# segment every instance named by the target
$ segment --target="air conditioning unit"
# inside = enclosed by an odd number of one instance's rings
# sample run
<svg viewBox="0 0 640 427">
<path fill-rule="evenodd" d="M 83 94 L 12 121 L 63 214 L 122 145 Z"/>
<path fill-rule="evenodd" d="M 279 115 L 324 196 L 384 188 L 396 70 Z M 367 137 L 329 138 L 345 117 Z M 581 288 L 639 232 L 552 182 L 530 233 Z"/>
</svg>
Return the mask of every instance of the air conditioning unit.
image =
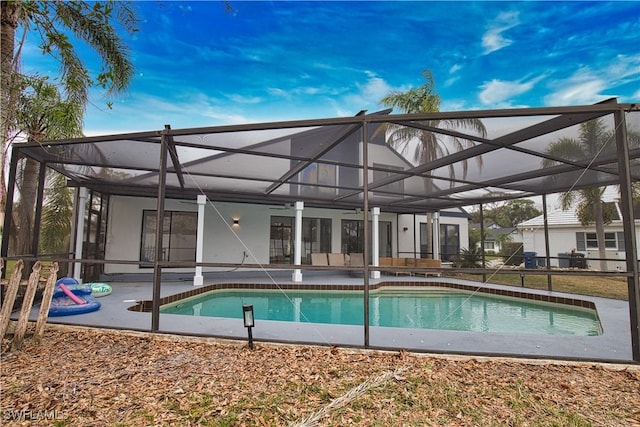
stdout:
<svg viewBox="0 0 640 427">
<path fill-rule="evenodd" d="M 626 256 L 624 251 L 612 251 L 606 250 L 607 266 L 607 271 L 626 271 Z M 596 270 L 600 270 L 600 256 L 598 250 L 589 250 L 586 252 L 587 262 L 588 268 Z"/>
</svg>

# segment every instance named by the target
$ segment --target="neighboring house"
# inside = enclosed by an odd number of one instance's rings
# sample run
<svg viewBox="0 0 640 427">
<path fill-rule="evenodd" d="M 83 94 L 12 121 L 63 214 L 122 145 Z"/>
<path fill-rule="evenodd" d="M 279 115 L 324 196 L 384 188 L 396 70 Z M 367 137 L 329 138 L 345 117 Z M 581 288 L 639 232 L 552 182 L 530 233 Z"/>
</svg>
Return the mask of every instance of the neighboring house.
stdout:
<svg viewBox="0 0 640 427">
<path fill-rule="evenodd" d="M 584 257 L 588 268 L 600 269 L 599 253 L 597 243 L 596 233 L 594 223 L 584 227 L 578 219 L 574 208 L 565 211 L 558 209 L 549 212 L 547 217 L 551 266 L 559 267 L 568 267 L 570 254 L 574 251 Z M 607 264 L 607 270 L 617 270 L 622 271 L 626 270 L 625 262 L 626 256 L 624 244 L 624 237 L 619 202 L 615 199 L 616 193 L 612 190 L 607 190 L 602 198 L 606 203 L 610 203 L 615 207 L 616 217 L 610 224 L 605 225 L 605 240 Z M 535 252 L 538 257 L 546 257 L 544 234 L 544 219 L 542 215 L 518 224 L 517 229 L 522 234 L 524 251 Z M 640 242 L 640 235 L 636 229 L 636 243 Z M 638 212 L 634 215 L 637 219 Z"/>
<path fill-rule="evenodd" d="M 492 251 L 496 254 L 500 253 L 502 249 L 502 243 L 510 241 L 518 241 L 519 236 L 516 227 L 508 227 L 504 228 L 499 226 L 496 224 L 490 224 L 484 227 L 485 236 L 483 249 L 486 251 Z M 470 229 L 479 230 L 480 228 L 480 224 L 475 223 L 470 225 Z"/>
</svg>

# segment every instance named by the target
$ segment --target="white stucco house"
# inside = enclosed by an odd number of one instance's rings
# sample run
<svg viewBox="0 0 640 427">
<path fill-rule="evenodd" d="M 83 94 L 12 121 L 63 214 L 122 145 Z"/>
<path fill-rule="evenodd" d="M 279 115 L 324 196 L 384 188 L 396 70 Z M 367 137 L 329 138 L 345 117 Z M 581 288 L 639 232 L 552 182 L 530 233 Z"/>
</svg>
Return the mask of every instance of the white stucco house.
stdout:
<svg viewBox="0 0 640 427">
<path fill-rule="evenodd" d="M 273 264 L 293 264 L 296 206 L 272 205 L 259 205 L 219 202 L 213 200 L 204 204 L 204 249 L 202 262 L 262 264 L 267 267 Z M 105 258 L 152 261 L 155 249 L 156 199 L 112 196 L 109 201 L 109 212 L 105 245 Z M 301 264 L 311 264 L 311 253 L 362 253 L 362 214 L 354 211 L 305 207 L 302 213 L 302 243 Z M 380 257 L 432 257 L 426 251 L 426 239 L 432 238 L 425 215 L 412 215 L 381 212 L 379 216 L 379 232 L 378 245 Z M 167 199 L 165 206 L 165 233 L 163 237 L 162 259 L 169 261 L 195 261 L 196 251 L 198 208 L 196 203 Z M 446 263 L 463 247 L 468 247 L 467 217 L 463 210 L 452 209 L 441 211 L 435 226 L 439 233 L 437 237 L 441 259 Z M 105 267 L 104 273 L 150 273 L 150 266 L 111 264 Z M 181 272 L 193 271 L 192 268 L 175 268 L 170 271 Z M 203 271 L 221 270 L 212 267 Z"/>
<path fill-rule="evenodd" d="M 547 217 L 549 240 L 549 253 L 551 266 L 560 267 L 569 267 L 569 258 L 572 251 L 585 258 L 587 268 L 599 270 L 600 264 L 596 233 L 594 224 L 583 226 L 578 219 L 575 208 L 564 210 L 558 208 L 549 212 Z M 605 240 L 607 264 L 607 271 L 624 271 L 626 255 L 624 247 L 624 239 L 622 219 L 619 202 L 615 187 L 609 187 L 604 193 L 603 200 L 615 209 L 614 221 L 605 226 Z M 544 225 L 544 217 L 541 215 L 518 224 L 517 228 L 522 237 L 524 252 L 535 252 L 537 257 L 546 257 Z M 640 243 L 640 235 L 637 228 L 638 220 L 636 220 L 636 243 Z"/>
</svg>

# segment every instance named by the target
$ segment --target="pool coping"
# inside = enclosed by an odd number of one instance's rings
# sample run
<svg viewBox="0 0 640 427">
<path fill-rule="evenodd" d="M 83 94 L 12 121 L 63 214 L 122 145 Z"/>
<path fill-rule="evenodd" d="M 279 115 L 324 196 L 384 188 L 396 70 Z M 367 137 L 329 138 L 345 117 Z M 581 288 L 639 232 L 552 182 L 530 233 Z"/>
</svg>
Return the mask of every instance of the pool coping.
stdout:
<svg viewBox="0 0 640 427">
<path fill-rule="evenodd" d="M 523 299 L 535 301 L 568 305 L 595 310 L 597 314 L 595 302 L 580 297 L 543 294 L 517 291 L 492 287 L 482 287 L 459 283 L 436 281 L 425 282 L 421 281 L 383 281 L 369 285 L 369 291 L 375 291 L 389 287 L 414 288 L 443 288 Z M 162 306 L 210 292 L 221 290 L 280 290 L 311 291 L 364 291 L 364 285 L 336 284 L 284 284 L 262 283 L 242 283 L 224 282 L 201 287 L 160 298 L 160 306 Z M 151 312 L 153 300 L 142 300 L 127 309 L 137 312 Z"/>
</svg>

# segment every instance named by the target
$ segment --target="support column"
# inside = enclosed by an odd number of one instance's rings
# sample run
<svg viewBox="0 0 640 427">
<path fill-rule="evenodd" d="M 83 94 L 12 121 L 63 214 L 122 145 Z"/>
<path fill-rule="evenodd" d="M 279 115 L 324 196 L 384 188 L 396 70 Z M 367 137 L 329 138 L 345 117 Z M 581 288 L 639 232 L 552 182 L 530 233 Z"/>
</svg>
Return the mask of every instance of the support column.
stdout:
<svg viewBox="0 0 640 427">
<path fill-rule="evenodd" d="M 433 259 L 440 259 L 440 244 L 439 221 L 439 214 L 440 213 L 436 212 L 432 214 L 433 216 L 432 226 L 433 242 Z"/>
<path fill-rule="evenodd" d="M 157 204 L 155 240 L 152 300 L 151 332 L 157 332 L 159 329 L 162 266 L 163 259 L 162 257 L 163 239 L 163 228 L 165 212 L 166 177 L 167 171 L 168 140 L 170 136 L 171 129 L 169 125 L 165 125 L 165 129 L 162 132 L 160 147 L 160 156 L 158 170 Z"/>
<path fill-rule="evenodd" d="M 38 186 L 37 193 L 35 211 L 33 226 L 33 235 L 31 252 L 36 259 L 39 254 L 40 232 L 41 228 L 42 212 L 44 197 L 46 170 L 46 163 L 40 163 Z M 30 266 L 29 270 L 31 270 Z"/>
<path fill-rule="evenodd" d="M 304 202 L 298 200 L 295 204 L 295 228 L 294 257 L 294 264 L 298 266 L 301 265 L 302 237 L 302 212 L 304 208 Z M 292 280 L 294 282 L 302 282 L 302 273 L 301 269 L 295 269 L 293 273 Z"/>
<path fill-rule="evenodd" d="M 635 362 L 640 362 L 640 291 L 639 287 L 640 275 L 636 240 L 634 210 L 632 200 L 632 189 L 629 153 L 625 115 L 624 110 L 619 110 L 614 113 L 614 121 L 615 127 L 620 189 L 621 211 L 623 219 L 626 261 L 628 291 L 630 318 L 632 357 Z"/>
<path fill-rule="evenodd" d="M 198 209 L 197 224 L 196 247 L 196 263 L 203 263 L 204 230 L 204 221 L 206 201 L 206 195 L 198 195 L 197 198 Z M 202 286 L 203 284 L 202 266 L 197 265 L 195 269 L 194 286 Z"/>
<path fill-rule="evenodd" d="M 480 221 L 480 248 L 482 255 L 482 267 L 484 271 L 486 268 L 485 241 L 484 215 L 483 205 L 481 202 L 479 207 Z M 483 283 L 486 283 L 487 279 L 486 273 L 483 273 L 482 278 L 483 276 Z"/>
<path fill-rule="evenodd" d="M 547 270 L 551 271 L 550 260 L 550 243 L 549 238 L 548 219 L 547 202 L 547 198 L 546 194 L 542 196 L 543 211 L 544 231 L 545 242 L 546 260 L 546 266 Z M 550 273 L 547 276 L 547 287 L 548 291 L 553 291 L 552 282 L 552 277 Z"/>
<path fill-rule="evenodd" d="M 375 268 L 379 266 L 379 225 L 380 207 L 375 207 L 371 209 L 372 219 L 372 264 Z M 371 273 L 371 278 L 376 279 L 380 279 L 380 271 L 373 270 Z M 364 260 L 364 262 L 368 262 L 368 260 Z"/>
<path fill-rule="evenodd" d="M 363 273 L 363 284 L 364 324 L 364 347 L 368 348 L 370 344 L 370 324 L 369 309 L 370 311 L 369 300 L 370 287 L 369 252 L 370 248 L 369 241 L 369 146 L 368 148 L 369 141 L 368 124 L 366 120 L 366 115 L 362 125 L 362 177 L 363 219 L 364 233 L 363 258 L 364 262 Z"/>
<path fill-rule="evenodd" d="M 74 259 L 82 259 L 83 247 L 85 213 L 88 194 L 87 188 L 83 187 L 79 187 L 78 190 L 79 194 L 78 197 L 77 214 L 76 231 L 75 254 Z M 73 277 L 79 282 L 81 283 L 81 263 L 77 261 L 74 265 L 74 273 Z"/>
</svg>

